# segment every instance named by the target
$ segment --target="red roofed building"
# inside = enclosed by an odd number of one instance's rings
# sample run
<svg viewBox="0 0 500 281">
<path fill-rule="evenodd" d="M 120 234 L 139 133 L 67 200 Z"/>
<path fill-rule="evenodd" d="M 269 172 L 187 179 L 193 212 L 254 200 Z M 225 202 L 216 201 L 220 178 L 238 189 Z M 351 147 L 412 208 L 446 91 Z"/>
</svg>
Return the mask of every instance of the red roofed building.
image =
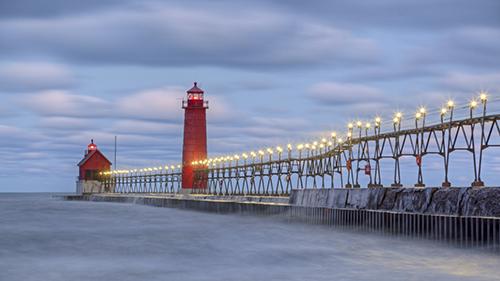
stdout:
<svg viewBox="0 0 500 281">
<path fill-rule="evenodd" d="M 94 143 L 92 139 L 91 142 L 88 146 L 88 148 L 85 152 L 84 158 L 78 163 L 79 169 L 79 175 L 77 185 L 77 193 L 82 193 L 103 192 L 100 182 L 98 181 L 100 172 L 109 171 L 111 168 L 112 163 L 103 155 Z"/>
</svg>

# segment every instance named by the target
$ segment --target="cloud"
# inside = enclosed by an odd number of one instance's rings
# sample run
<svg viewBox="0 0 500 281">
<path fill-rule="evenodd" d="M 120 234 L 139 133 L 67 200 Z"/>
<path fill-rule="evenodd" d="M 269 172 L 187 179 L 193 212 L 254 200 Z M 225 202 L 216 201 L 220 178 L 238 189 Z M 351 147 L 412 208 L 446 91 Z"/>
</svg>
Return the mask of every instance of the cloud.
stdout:
<svg viewBox="0 0 500 281">
<path fill-rule="evenodd" d="M 112 108 L 110 103 L 100 98 L 91 96 L 73 94 L 67 91 L 52 90 L 54 91 L 43 91 L 39 93 L 26 95 L 19 98 L 18 101 L 24 106 L 36 113 L 45 116 L 80 117 L 104 117 L 109 115 Z"/>
<path fill-rule="evenodd" d="M 309 88 L 308 95 L 310 98 L 322 104 L 329 105 L 339 106 L 366 103 L 379 102 L 385 98 L 378 89 L 372 87 L 361 85 L 348 83 L 326 82 L 322 82 L 313 85 Z"/>
<path fill-rule="evenodd" d="M 68 68 L 62 65 L 58 64 L 42 62 L 13 62 L 9 63 L 0 63 L 0 92 L 8 92 L 32 91 L 50 89 L 61 89 L 70 87 L 75 84 L 75 80 Z"/>
<path fill-rule="evenodd" d="M 451 72 L 445 76 L 440 79 L 440 83 L 447 88 L 452 89 L 459 91 L 467 92 L 472 95 L 480 90 L 500 90 L 500 72 L 480 73 L 471 73 L 455 72 Z"/>
<path fill-rule="evenodd" d="M 420 47 L 415 47 L 409 63 L 417 65 L 434 66 L 441 66 L 446 64 L 453 67 L 461 66 L 468 68 L 474 67 L 480 69 L 492 69 L 497 70 L 500 60 L 500 48 L 495 47 L 500 45 L 500 25 L 495 27 L 471 26 L 458 28 L 451 30 L 445 34 L 433 34 L 424 43 L 420 39 Z"/>
<path fill-rule="evenodd" d="M 136 118 L 152 120 L 158 120 L 178 122 L 182 119 L 182 112 L 181 103 L 182 99 L 185 95 L 185 91 L 178 88 L 161 88 L 142 91 L 137 93 L 119 98 L 116 101 L 116 106 L 117 116 L 123 116 L 129 118 L 135 117 Z"/>
<path fill-rule="evenodd" d="M 181 137 L 183 129 L 181 122 L 175 124 L 160 122 L 156 122 L 137 120 L 117 120 L 109 130 L 122 134 L 126 134 L 153 135 L 157 135 L 165 137 L 169 136 L 172 137 Z"/>
<path fill-rule="evenodd" d="M 440 30 L 454 28 L 458 26 L 472 26 L 483 25 L 492 26 L 500 24 L 498 13 L 500 9 L 500 3 L 495 0 L 483 0 L 479 2 L 472 2 L 468 0 L 431 0 L 409 1 L 387 0 L 374 1 L 354 0 L 338 0 L 333 3 L 329 0 L 315 0 L 313 5 L 300 0 L 290 0 L 288 1 L 273 1 L 287 12 L 303 15 L 308 15 L 312 18 L 320 18 L 324 21 L 343 27 L 356 28 L 368 28 L 372 30 L 401 30 L 414 32 L 420 30 Z"/>
<path fill-rule="evenodd" d="M 49 117 L 41 117 L 38 126 L 45 129 L 54 130 L 61 130 L 65 132 L 76 130 L 83 130 L 97 127 L 96 126 L 96 121 L 92 119 L 77 118 L 73 117 L 47 116 Z"/>
<path fill-rule="evenodd" d="M 239 13 L 237 18 L 230 9 L 216 9 L 210 6 L 202 9 L 193 9 L 188 6 L 151 4 L 139 9 L 123 9 L 69 17 L 5 20 L 0 27 L 0 50 L 6 56 L 27 53 L 55 57 L 77 62 L 92 63 L 153 65 L 172 66 L 212 65 L 230 67 L 258 67 L 275 68 L 311 65 L 348 65 L 352 63 L 375 63 L 378 52 L 376 44 L 371 40 L 331 26 L 290 17 L 272 9 L 252 8 Z"/>
</svg>

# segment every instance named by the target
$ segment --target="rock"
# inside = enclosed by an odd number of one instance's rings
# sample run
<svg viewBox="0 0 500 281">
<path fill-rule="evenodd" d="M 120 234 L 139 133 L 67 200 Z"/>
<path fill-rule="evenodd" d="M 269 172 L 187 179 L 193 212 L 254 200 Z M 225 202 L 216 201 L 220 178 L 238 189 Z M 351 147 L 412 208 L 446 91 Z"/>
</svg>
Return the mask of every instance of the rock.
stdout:
<svg viewBox="0 0 500 281">
<path fill-rule="evenodd" d="M 495 187 L 491 188 L 468 188 L 464 195 L 462 206 L 461 214 L 465 216 L 481 216 L 496 217 L 500 217 L 500 187 Z"/>
<path fill-rule="evenodd" d="M 425 213 L 434 214 L 438 214 L 459 215 L 459 211 L 462 194 L 464 189 L 456 188 L 440 188 L 435 190 L 432 196 L 432 199 L 426 210 L 424 210 Z"/>
<path fill-rule="evenodd" d="M 379 204 L 377 209 L 386 210 L 393 210 L 398 196 L 403 190 L 403 188 L 386 188 L 385 193 L 385 195 L 381 203 Z"/>
<path fill-rule="evenodd" d="M 393 211 L 409 212 L 416 213 L 423 213 L 427 209 L 431 202 L 433 193 L 437 188 L 404 188 L 399 194 L 396 199 Z"/>
<path fill-rule="evenodd" d="M 483 188 L 397 188 L 325 189 L 314 189 L 292 190 L 289 201 L 292 205 L 316 207 L 343 208 L 381 210 L 411 213 L 418 213 L 467 216 L 477 216 L 500 217 L 500 187 L 487 187 Z"/>
<path fill-rule="evenodd" d="M 346 207 L 349 208 L 361 209 L 365 209 L 369 206 L 368 205 L 371 189 L 350 189 L 348 192 Z"/>
<path fill-rule="evenodd" d="M 350 189 L 332 189 L 330 193 L 330 195 L 328 199 L 327 206 L 331 208 L 346 208 L 346 204 L 348 196 L 349 190 Z"/>
</svg>

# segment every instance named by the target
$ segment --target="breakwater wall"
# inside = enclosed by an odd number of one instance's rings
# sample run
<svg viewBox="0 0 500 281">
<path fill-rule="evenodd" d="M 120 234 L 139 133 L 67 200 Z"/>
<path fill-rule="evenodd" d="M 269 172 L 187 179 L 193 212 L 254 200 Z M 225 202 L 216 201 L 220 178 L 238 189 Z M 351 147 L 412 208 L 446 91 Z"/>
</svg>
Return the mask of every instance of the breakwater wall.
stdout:
<svg viewBox="0 0 500 281">
<path fill-rule="evenodd" d="M 467 188 L 385 188 L 341 189 L 312 189 L 292 190 L 289 203 L 296 206 L 336 208 L 342 208 L 364 210 L 368 210 L 391 211 L 401 213 L 426 214 L 437 215 L 449 215 L 463 217 L 500 217 L 500 187 L 495 187 L 473 188 L 469 187 Z"/>
<path fill-rule="evenodd" d="M 416 190 L 413 196 L 407 195 L 411 192 L 396 192 L 396 189 L 388 189 L 388 193 L 384 195 L 382 190 L 368 189 L 346 189 L 331 190 L 311 189 L 293 191 L 289 198 L 281 197 L 234 196 L 230 199 L 226 197 L 209 196 L 177 195 L 120 194 L 114 193 L 77 196 L 66 196 L 65 200 L 82 200 L 98 202 L 110 202 L 129 203 L 161 207 L 185 209 L 222 214 L 232 214 L 267 216 L 271 216 L 291 222 L 298 222 L 310 224 L 319 224 L 337 228 L 345 228 L 389 234 L 394 234 L 452 242 L 464 246 L 485 246 L 492 247 L 496 250 L 500 250 L 500 217 L 471 215 L 467 216 L 459 215 L 463 202 L 458 204 L 458 208 L 451 207 L 454 200 L 443 200 L 448 203 L 431 202 L 440 198 L 442 194 L 433 198 L 436 192 L 429 189 Z M 457 189 L 448 194 L 447 198 L 459 191 L 463 200 L 470 200 L 468 209 L 477 210 L 471 203 L 476 195 L 462 195 L 468 190 L 461 190 Z M 433 208 L 434 204 L 445 206 Z M 481 206 L 484 202 L 474 204 Z M 420 203 L 425 198 L 425 203 Z"/>
</svg>

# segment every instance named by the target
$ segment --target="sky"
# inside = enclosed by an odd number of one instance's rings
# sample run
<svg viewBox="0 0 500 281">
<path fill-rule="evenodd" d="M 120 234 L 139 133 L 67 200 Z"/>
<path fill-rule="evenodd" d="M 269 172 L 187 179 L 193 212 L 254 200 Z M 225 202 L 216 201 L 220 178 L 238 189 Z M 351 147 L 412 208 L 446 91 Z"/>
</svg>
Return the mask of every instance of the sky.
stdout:
<svg viewBox="0 0 500 281">
<path fill-rule="evenodd" d="M 239 1 L 180 1 L 22 0 L 12 1 L 0 0 L 0 179 L 0 191 L 74 191 L 78 164 L 90 139 L 112 160 L 114 136 L 118 136 L 117 168 L 122 169 L 181 163 L 183 113 L 180 102 L 194 81 L 198 82 L 210 104 L 207 116 L 209 155 L 233 154 L 273 145 L 302 142 L 335 130 L 342 131 L 349 120 L 372 119 L 375 115 L 390 116 L 397 110 L 412 112 L 419 106 L 438 108 L 449 98 L 466 102 L 479 90 L 487 90 L 493 95 L 500 92 L 500 2 L 495 0 L 345 1 Z"/>
</svg>

